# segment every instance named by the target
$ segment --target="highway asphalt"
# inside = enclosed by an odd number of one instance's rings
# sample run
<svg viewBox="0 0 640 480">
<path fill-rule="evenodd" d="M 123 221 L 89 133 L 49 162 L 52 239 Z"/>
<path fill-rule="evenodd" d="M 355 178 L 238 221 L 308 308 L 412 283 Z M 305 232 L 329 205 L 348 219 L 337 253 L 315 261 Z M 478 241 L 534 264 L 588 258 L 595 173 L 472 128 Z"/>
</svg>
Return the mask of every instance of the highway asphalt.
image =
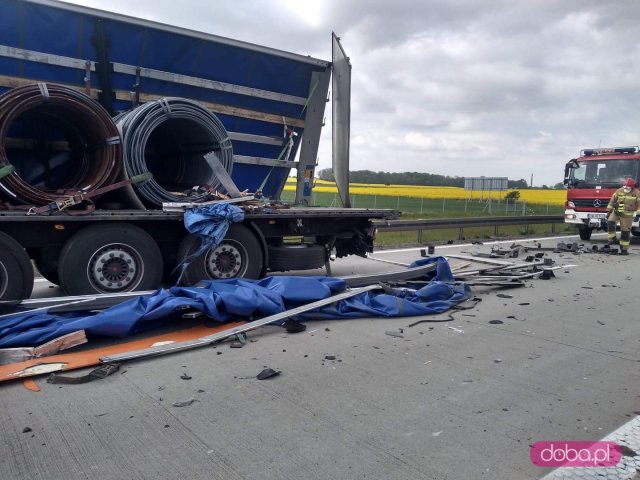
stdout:
<svg viewBox="0 0 640 480">
<path fill-rule="evenodd" d="M 529 457 L 530 446 L 537 441 L 566 440 L 599 440 L 640 415 L 640 319 L 637 312 L 640 278 L 640 243 L 634 238 L 629 257 L 590 253 L 546 253 L 558 265 L 576 265 L 555 270 L 556 278 L 527 280 L 525 288 L 508 289 L 473 287 L 479 301 L 472 309 L 453 312 L 453 320 L 408 326 L 417 320 L 447 319 L 446 314 L 414 318 L 383 318 L 306 322 L 307 331 L 291 335 L 278 327 L 265 327 L 249 333 L 245 347 L 231 349 L 228 343 L 172 355 L 125 363 L 118 374 L 84 385 L 54 385 L 37 378 L 38 393 L 27 389 L 20 380 L 0 385 L 0 479 L 381 479 L 535 479 L 551 471 L 533 465 Z M 338 259 L 333 265 L 333 275 L 396 270 L 421 256 L 418 249 L 378 251 L 374 259 Z M 435 255 L 491 251 L 492 244 L 436 246 Z M 603 246 L 605 237 L 595 235 L 591 243 L 572 237 L 541 240 L 541 246 L 552 247 L 563 241 Z M 282 373 L 262 382 L 255 376 L 267 366 Z M 36 295 L 44 296 L 56 290 L 41 282 Z M 538 242 L 522 240 L 517 243 L 532 246 Z"/>
</svg>

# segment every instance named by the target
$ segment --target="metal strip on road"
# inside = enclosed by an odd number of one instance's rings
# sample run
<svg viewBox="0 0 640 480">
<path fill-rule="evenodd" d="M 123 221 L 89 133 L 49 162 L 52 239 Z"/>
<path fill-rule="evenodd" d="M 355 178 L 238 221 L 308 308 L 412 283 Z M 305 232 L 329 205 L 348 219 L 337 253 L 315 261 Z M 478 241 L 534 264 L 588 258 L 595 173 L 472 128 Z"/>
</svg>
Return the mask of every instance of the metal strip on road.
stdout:
<svg viewBox="0 0 640 480">
<path fill-rule="evenodd" d="M 635 478 L 640 471 L 640 416 L 638 416 L 604 438 L 602 441 L 612 441 L 631 450 L 625 455 L 624 451 L 619 463 L 614 467 L 561 467 L 544 476 L 542 480 L 594 480 L 599 479 L 630 480 Z M 633 451 L 635 455 L 631 456 Z"/>
<path fill-rule="evenodd" d="M 188 350 L 213 344 L 219 341 L 224 340 L 235 335 L 291 317 L 301 313 L 307 312 L 365 292 L 383 288 L 377 284 L 359 288 L 351 289 L 327 298 L 304 305 L 251 322 L 205 337 L 196 340 L 181 342 L 103 357 L 99 360 L 103 363 L 116 362 L 141 358 L 156 356 Z"/>
</svg>

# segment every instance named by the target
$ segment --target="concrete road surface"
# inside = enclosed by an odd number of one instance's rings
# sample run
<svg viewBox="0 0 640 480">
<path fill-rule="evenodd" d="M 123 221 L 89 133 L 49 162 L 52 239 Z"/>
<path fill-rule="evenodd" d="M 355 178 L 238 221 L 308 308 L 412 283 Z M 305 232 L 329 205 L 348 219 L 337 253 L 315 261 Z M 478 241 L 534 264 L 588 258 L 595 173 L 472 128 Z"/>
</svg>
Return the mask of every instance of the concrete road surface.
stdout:
<svg viewBox="0 0 640 480">
<path fill-rule="evenodd" d="M 52 385 L 38 378 L 39 392 L 28 391 L 20 381 L 0 385 L 0 479 L 293 479 L 534 479 L 550 472 L 533 465 L 529 457 L 530 445 L 541 440 L 600 440 L 640 414 L 640 272 L 640 246 L 635 240 L 629 257 L 595 254 L 549 253 L 556 263 L 577 265 L 557 270 L 555 279 L 527 281 L 526 287 L 515 289 L 473 288 L 480 301 L 473 309 L 454 311 L 452 321 L 445 315 L 414 318 L 369 319 L 307 322 L 307 331 L 292 335 L 277 327 L 265 327 L 249 334 L 250 341 L 240 350 L 224 344 L 168 356 L 126 363 L 119 374 L 85 385 Z M 389 262 L 410 262 L 420 257 L 417 250 L 379 252 L 374 256 L 386 262 L 362 259 L 335 262 L 333 275 L 402 269 Z M 436 254 L 488 252 L 492 246 L 486 245 L 436 247 Z M 260 381 L 254 377 L 267 366 L 282 372 L 279 376 Z M 541 242 L 544 247 L 578 240 L 557 238 Z M 447 320 L 407 327 L 416 320 Z M 192 399 L 196 401 L 184 408 L 171 405 Z M 594 235 L 593 244 L 603 245 L 605 239 Z M 402 337 L 385 334 L 402 329 Z"/>
</svg>

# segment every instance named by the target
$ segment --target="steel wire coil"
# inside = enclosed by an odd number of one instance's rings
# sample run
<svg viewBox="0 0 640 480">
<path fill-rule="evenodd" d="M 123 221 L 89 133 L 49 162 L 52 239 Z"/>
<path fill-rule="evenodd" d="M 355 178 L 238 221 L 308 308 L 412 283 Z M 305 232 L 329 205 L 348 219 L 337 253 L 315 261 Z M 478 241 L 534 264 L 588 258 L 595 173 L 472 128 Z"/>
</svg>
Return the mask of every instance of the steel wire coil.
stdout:
<svg viewBox="0 0 640 480">
<path fill-rule="evenodd" d="M 42 206 L 79 191 L 87 193 L 118 181 L 122 166 L 122 148 L 120 136 L 116 126 L 108 113 L 101 105 L 85 94 L 71 88 L 54 84 L 41 83 L 12 89 L 0 95 L 0 167 L 12 167 L 12 171 L 0 180 L 0 192 L 13 203 Z"/>
<path fill-rule="evenodd" d="M 135 186 L 136 192 L 144 203 L 159 207 L 164 202 L 194 202 L 203 201 L 208 198 L 206 191 L 220 188 L 220 183 L 204 157 L 206 153 L 215 152 L 226 171 L 231 174 L 233 163 L 233 154 L 232 145 L 225 128 L 216 116 L 197 102 L 180 98 L 165 98 L 146 103 L 128 112 L 116 116 L 116 122 L 123 135 L 124 165 L 129 177 L 149 173 L 153 174 L 153 179 Z"/>
</svg>

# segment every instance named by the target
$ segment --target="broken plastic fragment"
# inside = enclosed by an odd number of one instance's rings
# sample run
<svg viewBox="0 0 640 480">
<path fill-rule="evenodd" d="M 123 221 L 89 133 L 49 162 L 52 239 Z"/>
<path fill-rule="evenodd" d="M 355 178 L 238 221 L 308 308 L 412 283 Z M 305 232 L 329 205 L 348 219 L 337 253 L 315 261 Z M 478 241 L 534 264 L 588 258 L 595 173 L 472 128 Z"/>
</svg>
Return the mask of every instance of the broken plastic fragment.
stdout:
<svg viewBox="0 0 640 480">
<path fill-rule="evenodd" d="M 266 368 L 259 373 L 256 378 L 259 380 L 262 380 L 277 376 L 281 373 L 280 371 L 276 371 L 270 368 Z"/>
<path fill-rule="evenodd" d="M 306 330 L 306 325 L 303 324 L 299 322 L 290 319 L 283 323 L 284 327 L 288 333 L 297 333 L 302 332 Z"/>
<path fill-rule="evenodd" d="M 395 337 L 404 338 L 403 334 L 399 332 L 393 331 L 386 331 L 385 334 L 390 336 Z"/>
<path fill-rule="evenodd" d="M 185 401 L 178 401 L 173 403 L 172 406 L 177 407 L 184 407 L 192 405 L 194 402 L 199 401 L 193 398 L 191 398 Z"/>
</svg>

